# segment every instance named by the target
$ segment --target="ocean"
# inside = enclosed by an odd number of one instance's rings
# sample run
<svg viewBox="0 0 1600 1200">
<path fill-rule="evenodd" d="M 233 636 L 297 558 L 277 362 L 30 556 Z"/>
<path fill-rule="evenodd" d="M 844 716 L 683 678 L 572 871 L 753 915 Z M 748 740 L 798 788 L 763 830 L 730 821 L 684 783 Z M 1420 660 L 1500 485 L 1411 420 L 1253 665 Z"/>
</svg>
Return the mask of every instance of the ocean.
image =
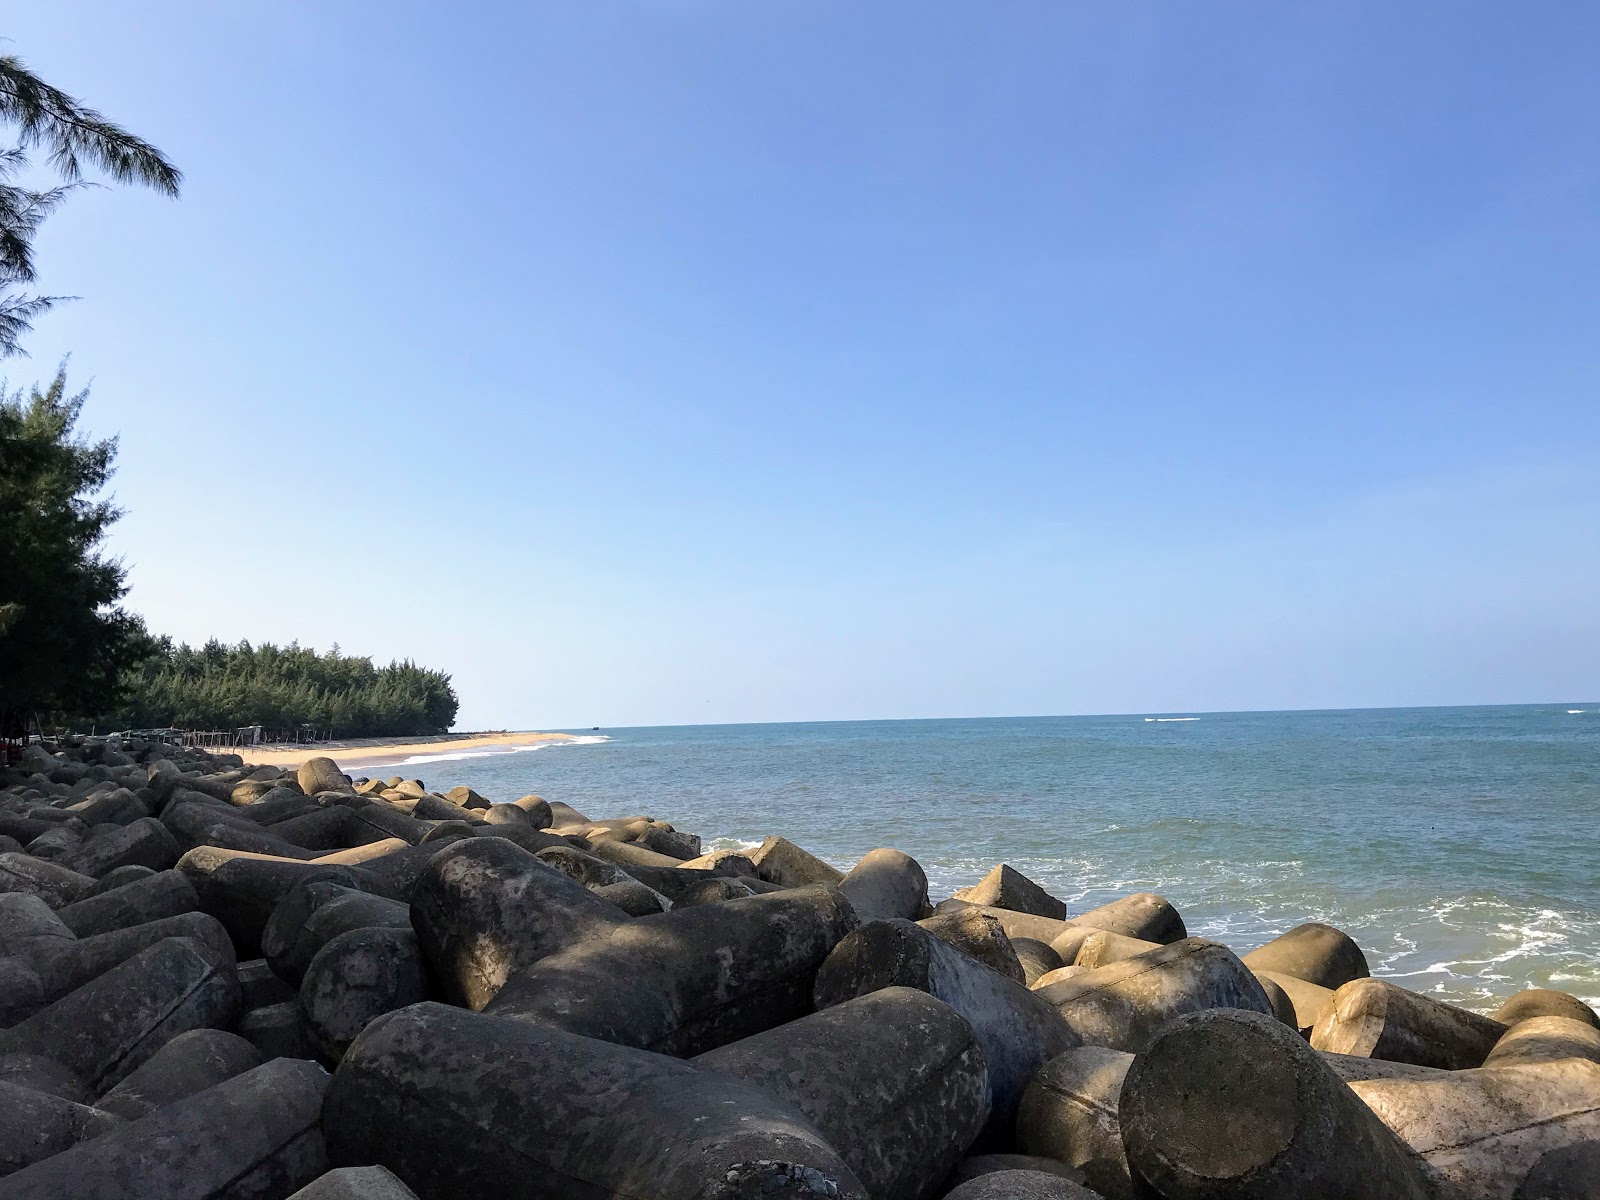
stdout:
<svg viewBox="0 0 1600 1200">
<path fill-rule="evenodd" d="M 900 848 L 923 864 L 936 902 L 1005 861 L 1043 885 L 1076 913 L 1131 891 L 1159 891 L 1180 909 L 1191 933 L 1219 939 L 1242 953 L 1305 920 L 1325 921 L 1349 932 L 1366 952 L 1375 976 L 1484 1011 L 1528 985 L 1560 988 L 1600 1005 L 1600 702 L 1538 706 L 931 720 L 631 728 L 516 753 L 413 762 L 381 773 L 417 774 L 435 789 L 464 783 L 501 802 L 532 792 L 572 805 L 592 818 L 645 812 L 703 837 L 707 848 L 753 846 L 772 833 L 783 835 L 844 870 L 875 846 Z"/>
</svg>

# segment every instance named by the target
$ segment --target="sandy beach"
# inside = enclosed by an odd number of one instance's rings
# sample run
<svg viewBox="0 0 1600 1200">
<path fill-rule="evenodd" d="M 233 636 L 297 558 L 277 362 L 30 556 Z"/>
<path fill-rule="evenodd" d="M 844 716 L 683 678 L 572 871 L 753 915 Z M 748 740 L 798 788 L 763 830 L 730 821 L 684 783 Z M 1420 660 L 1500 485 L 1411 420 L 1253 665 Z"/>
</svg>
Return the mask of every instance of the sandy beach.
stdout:
<svg viewBox="0 0 1600 1200">
<path fill-rule="evenodd" d="M 561 733 L 492 731 L 410 739 L 390 738 L 354 739 L 311 746 L 231 748 L 229 752 L 238 753 L 246 763 L 254 765 L 295 766 L 313 757 L 330 757 L 345 771 L 399 764 L 414 756 L 451 754 L 465 751 L 491 752 L 497 748 L 524 747 L 544 742 L 573 740 L 574 735 Z"/>
</svg>

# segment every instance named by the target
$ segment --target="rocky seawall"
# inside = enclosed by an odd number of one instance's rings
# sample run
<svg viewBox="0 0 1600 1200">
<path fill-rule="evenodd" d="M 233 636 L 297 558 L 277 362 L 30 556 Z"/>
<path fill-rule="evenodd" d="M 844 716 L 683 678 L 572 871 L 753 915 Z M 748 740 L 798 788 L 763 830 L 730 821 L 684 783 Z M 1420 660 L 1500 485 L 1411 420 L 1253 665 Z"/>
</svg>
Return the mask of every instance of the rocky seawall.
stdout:
<svg viewBox="0 0 1600 1200">
<path fill-rule="evenodd" d="M 779 836 L 752 851 L 703 853 L 699 838 L 647 814 L 596 820 L 534 795 L 495 805 L 466 787 L 435 793 L 415 779 L 352 780 L 325 758 L 289 770 L 155 744 L 84 741 L 30 747 L 0 784 L 0 1197 L 389 1199 L 743 1197 L 860 1200 L 1200 1200 L 1395 1197 L 1423 1200 L 1552 1200 L 1600 1196 L 1600 1019 L 1566 993 L 1528 989 L 1487 1017 L 1372 978 L 1362 949 L 1338 929 L 1310 923 L 1246 952 L 1189 934 L 1169 900 L 1143 892 L 1079 915 L 1008 865 L 934 906 L 920 865 L 895 849 L 871 849 L 845 874 Z"/>
</svg>

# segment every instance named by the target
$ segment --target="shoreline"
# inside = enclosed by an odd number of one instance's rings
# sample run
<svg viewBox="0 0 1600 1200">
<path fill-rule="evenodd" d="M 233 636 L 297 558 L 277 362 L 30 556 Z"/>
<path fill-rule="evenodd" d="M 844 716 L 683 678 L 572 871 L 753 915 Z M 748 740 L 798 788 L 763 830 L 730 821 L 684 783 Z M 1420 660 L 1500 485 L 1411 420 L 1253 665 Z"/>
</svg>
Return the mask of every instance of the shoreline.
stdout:
<svg viewBox="0 0 1600 1200">
<path fill-rule="evenodd" d="M 500 748 L 508 752 L 545 743 L 576 740 L 576 735 L 563 733 L 494 731 L 418 738 L 376 738 L 354 739 L 308 746 L 272 747 L 230 747 L 225 752 L 237 754 L 249 765 L 291 767 L 317 757 L 329 757 L 347 773 L 353 768 L 372 768 L 402 764 L 411 757 L 467 751 L 492 752 Z"/>
</svg>

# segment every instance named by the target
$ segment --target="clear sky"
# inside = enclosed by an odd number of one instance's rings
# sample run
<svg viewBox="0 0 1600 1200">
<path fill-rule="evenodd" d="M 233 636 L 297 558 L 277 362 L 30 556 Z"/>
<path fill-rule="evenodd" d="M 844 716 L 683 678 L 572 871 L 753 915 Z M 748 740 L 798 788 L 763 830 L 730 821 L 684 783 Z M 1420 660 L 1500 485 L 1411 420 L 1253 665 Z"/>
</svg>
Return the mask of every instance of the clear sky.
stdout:
<svg viewBox="0 0 1600 1200">
<path fill-rule="evenodd" d="M 454 672 L 466 728 L 1579 700 L 1600 697 L 1600 13 L 1589 0 L 1319 4 L 652 0 L 523 4 L 53 2 L 7 7 L 12 53 L 165 149 L 188 174 L 181 201 L 116 189 L 77 196 L 40 237 L 42 285 L 83 298 L 42 321 L 9 379 L 26 383 L 70 352 L 75 380 L 94 380 L 87 425 L 123 435 L 115 548 L 131 566 L 131 605 L 175 637 L 275 640 L 416 660 Z"/>
</svg>

